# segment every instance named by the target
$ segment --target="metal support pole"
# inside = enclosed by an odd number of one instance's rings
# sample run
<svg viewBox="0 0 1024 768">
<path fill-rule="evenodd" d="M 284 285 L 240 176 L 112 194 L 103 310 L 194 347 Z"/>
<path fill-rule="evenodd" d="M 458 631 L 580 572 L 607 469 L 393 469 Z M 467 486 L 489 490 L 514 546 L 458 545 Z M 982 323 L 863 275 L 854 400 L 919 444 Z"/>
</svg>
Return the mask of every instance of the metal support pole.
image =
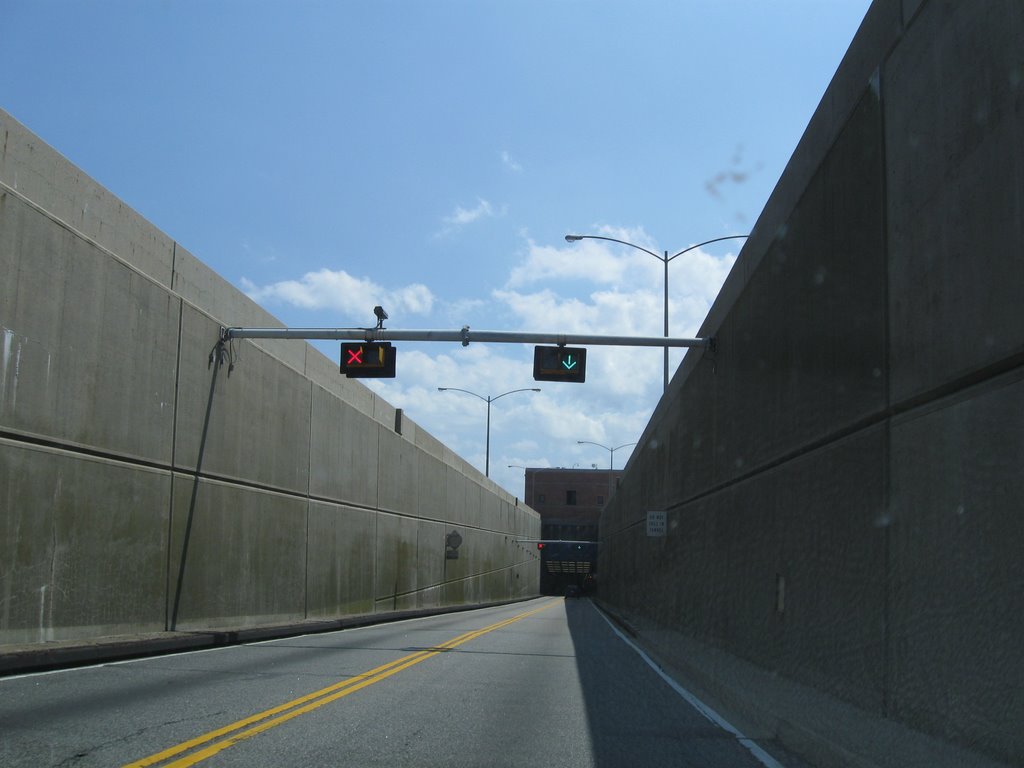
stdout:
<svg viewBox="0 0 1024 768">
<path fill-rule="evenodd" d="M 492 398 L 488 395 L 487 400 L 486 438 L 485 449 L 485 477 L 489 477 L 489 465 L 490 443 L 491 404 Z"/>
<path fill-rule="evenodd" d="M 682 338 L 615 336 L 580 334 L 535 333 L 490 331 L 473 331 L 467 328 L 455 331 L 437 330 L 397 330 L 369 328 L 257 328 L 221 327 L 221 340 L 226 341 L 233 339 L 294 339 L 315 340 L 384 341 L 456 342 L 466 346 L 471 342 L 492 343 L 522 343 L 568 345 L 594 345 L 599 346 L 700 348 L 711 346 L 711 338 Z"/>
<path fill-rule="evenodd" d="M 668 346 L 679 346 L 668 342 L 669 329 L 668 310 L 668 264 L 677 257 L 702 246 L 726 240 L 749 238 L 749 235 L 735 235 L 716 238 L 692 245 L 670 256 L 667 250 L 661 255 L 637 244 L 615 238 L 596 235 L 584 235 L 566 234 L 565 240 L 571 243 L 586 239 L 600 240 L 612 242 L 627 246 L 644 252 L 662 261 L 664 265 L 664 335 L 666 339 L 664 346 L 664 390 L 667 391 L 668 379 Z M 710 347 L 713 343 L 713 339 L 707 339 L 705 345 Z"/>
<path fill-rule="evenodd" d="M 636 442 L 632 442 L 613 447 L 590 441 L 576 440 L 577 444 L 588 444 L 603 448 L 610 451 L 610 460 L 609 469 L 613 471 L 614 457 L 614 452 L 622 448 L 637 444 Z"/>
<path fill-rule="evenodd" d="M 669 280 L 669 257 L 667 249 L 664 253 L 664 335 L 667 340 L 669 333 L 669 288 L 668 284 Z M 667 392 L 667 388 L 669 376 L 669 347 L 666 345 L 663 352 L 664 356 L 664 379 L 663 392 Z"/>
<path fill-rule="evenodd" d="M 438 391 L 456 391 L 471 395 L 487 403 L 486 435 L 485 448 L 485 476 L 489 477 L 490 432 L 491 414 L 491 403 L 507 395 L 528 391 L 537 392 L 542 391 L 538 388 L 524 388 L 508 391 L 493 397 L 488 394 L 486 397 L 475 392 L 464 389 L 452 387 L 438 387 Z"/>
</svg>

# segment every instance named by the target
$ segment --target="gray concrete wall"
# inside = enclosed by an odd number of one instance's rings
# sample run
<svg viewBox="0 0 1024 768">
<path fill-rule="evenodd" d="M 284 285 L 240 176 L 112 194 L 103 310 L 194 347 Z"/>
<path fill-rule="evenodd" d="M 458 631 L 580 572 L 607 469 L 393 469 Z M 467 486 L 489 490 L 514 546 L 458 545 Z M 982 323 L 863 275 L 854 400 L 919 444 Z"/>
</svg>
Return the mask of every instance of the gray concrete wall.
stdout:
<svg viewBox="0 0 1024 768">
<path fill-rule="evenodd" d="M 410 421 L 360 383 L 340 376 L 336 364 L 302 341 L 235 342 L 232 368 L 209 364 L 221 325 L 273 327 L 280 323 L 8 116 L 0 111 L 0 575 L 0 645 L 179 629 L 239 628 L 420 607 L 439 607 L 509 600 L 538 594 L 539 567 L 536 553 L 514 539 L 539 537 L 540 518 Z M 445 560 L 445 535 L 455 529 L 464 538 L 457 560 Z"/>
<path fill-rule="evenodd" d="M 786 717 L 812 722 L 822 693 L 887 727 L 893 724 L 1018 765 L 1024 752 L 1023 654 L 1024 536 L 1024 310 L 1024 5 L 1016 0 L 973 2 L 875 0 L 700 333 L 717 338 L 716 352 L 686 357 L 633 455 L 619 492 L 602 516 L 601 595 L 606 603 L 649 632 L 660 652 L 681 661 L 681 649 L 731 657 L 811 692 Z M 819 725 L 837 764 L 929 764 L 940 758 L 909 758 L 886 740 L 867 763 L 868 745 L 843 742 L 843 721 Z M 667 538 L 645 538 L 645 512 L 669 511 Z M 726 698 L 738 696 L 708 671 L 703 682 Z M 746 701 L 751 717 L 778 727 L 780 719 Z"/>
</svg>

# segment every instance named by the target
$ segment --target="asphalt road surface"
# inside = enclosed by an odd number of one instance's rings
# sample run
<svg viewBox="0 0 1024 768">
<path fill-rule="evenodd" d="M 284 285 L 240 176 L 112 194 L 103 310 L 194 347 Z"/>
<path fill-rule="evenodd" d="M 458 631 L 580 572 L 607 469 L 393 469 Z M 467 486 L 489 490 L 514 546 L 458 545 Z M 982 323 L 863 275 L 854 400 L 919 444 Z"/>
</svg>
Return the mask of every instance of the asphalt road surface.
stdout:
<svg viewBox="0 0 1024 768">
<path fill-rule="evenodd" d="M 633 768 L 664 766 L 751 768 L 777 764 L 736 733 L 725 730 L 695 708 L 621 637 L 587 599 L 542 598 L 524 603 L 335 632 L 55 672 L 0 679 L 0 766 L 204 766 L 515 766 Z"/>
</svg>

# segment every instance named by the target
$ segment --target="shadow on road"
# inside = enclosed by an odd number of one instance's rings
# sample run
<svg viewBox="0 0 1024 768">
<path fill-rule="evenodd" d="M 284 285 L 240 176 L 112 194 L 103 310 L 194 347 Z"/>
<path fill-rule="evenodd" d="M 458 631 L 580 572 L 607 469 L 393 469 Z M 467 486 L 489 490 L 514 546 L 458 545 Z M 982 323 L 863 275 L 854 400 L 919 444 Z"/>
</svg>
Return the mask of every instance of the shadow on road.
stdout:
<svg viewBox="0 0 1024 768">
<path fill-rule="evenodd" d="M 588 598 L 565 600 L 565 614 L 576 653 L 578 670 L 594 755 L 594 765 L 609 768 L 642 768 L 646 766 L 683 766 L 694 768 L 701 766 L 762 767 L 732 736 L 712 723 L 680 697 L 630 648 L 617 637 Z"/>
</svg>

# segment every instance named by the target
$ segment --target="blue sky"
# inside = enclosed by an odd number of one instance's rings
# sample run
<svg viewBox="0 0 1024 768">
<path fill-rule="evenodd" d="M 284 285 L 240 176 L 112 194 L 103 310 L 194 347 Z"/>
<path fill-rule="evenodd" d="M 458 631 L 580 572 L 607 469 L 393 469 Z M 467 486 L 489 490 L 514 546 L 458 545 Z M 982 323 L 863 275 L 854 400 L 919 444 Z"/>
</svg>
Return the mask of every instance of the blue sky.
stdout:
<svg viewBox="0 0 1024 768">
<path fill-rule="evenodd" d="M 750 232 L 868 8 L 869 0 L 592 0 L 300 2 L 197 0 L 4 0 L 0 32 L 0 106 L 285 323 L 295 326 L 372 325 L 374 304 L 384 304 L 396 329 L 457 328 L 661 336 L 662 263 L 639 251 L 590 241 L 569 245 L 565 233 L 603 234 L 672 253 L 707 239 Z M 522 470 L 507 465 L 607 467 L 609 452 L 576 440 L 615 446 L 638 439 L 662 393 L 662 351 L 590 348 L 586 384 L 534 383 L 531 348 L 518 345 L 400 344 L 397 379 L 369 383 L 426 429 L 483 470 L 486 404 L 465 394 L 436 391 L 439 385 L 490 395 L 538 385 L 543 392 L 513 394 L 492 405 L 491 476 L 514 495 L 523 495 Z M 670 266 L 671 335 L 694 336 L 743 242 L 729 241 L 679 257 Z M 629 459 L 629 448 L 615 452 L 616 468 Z M 333 360 L 338 344 L 317 344 Z"/>
</svg>

